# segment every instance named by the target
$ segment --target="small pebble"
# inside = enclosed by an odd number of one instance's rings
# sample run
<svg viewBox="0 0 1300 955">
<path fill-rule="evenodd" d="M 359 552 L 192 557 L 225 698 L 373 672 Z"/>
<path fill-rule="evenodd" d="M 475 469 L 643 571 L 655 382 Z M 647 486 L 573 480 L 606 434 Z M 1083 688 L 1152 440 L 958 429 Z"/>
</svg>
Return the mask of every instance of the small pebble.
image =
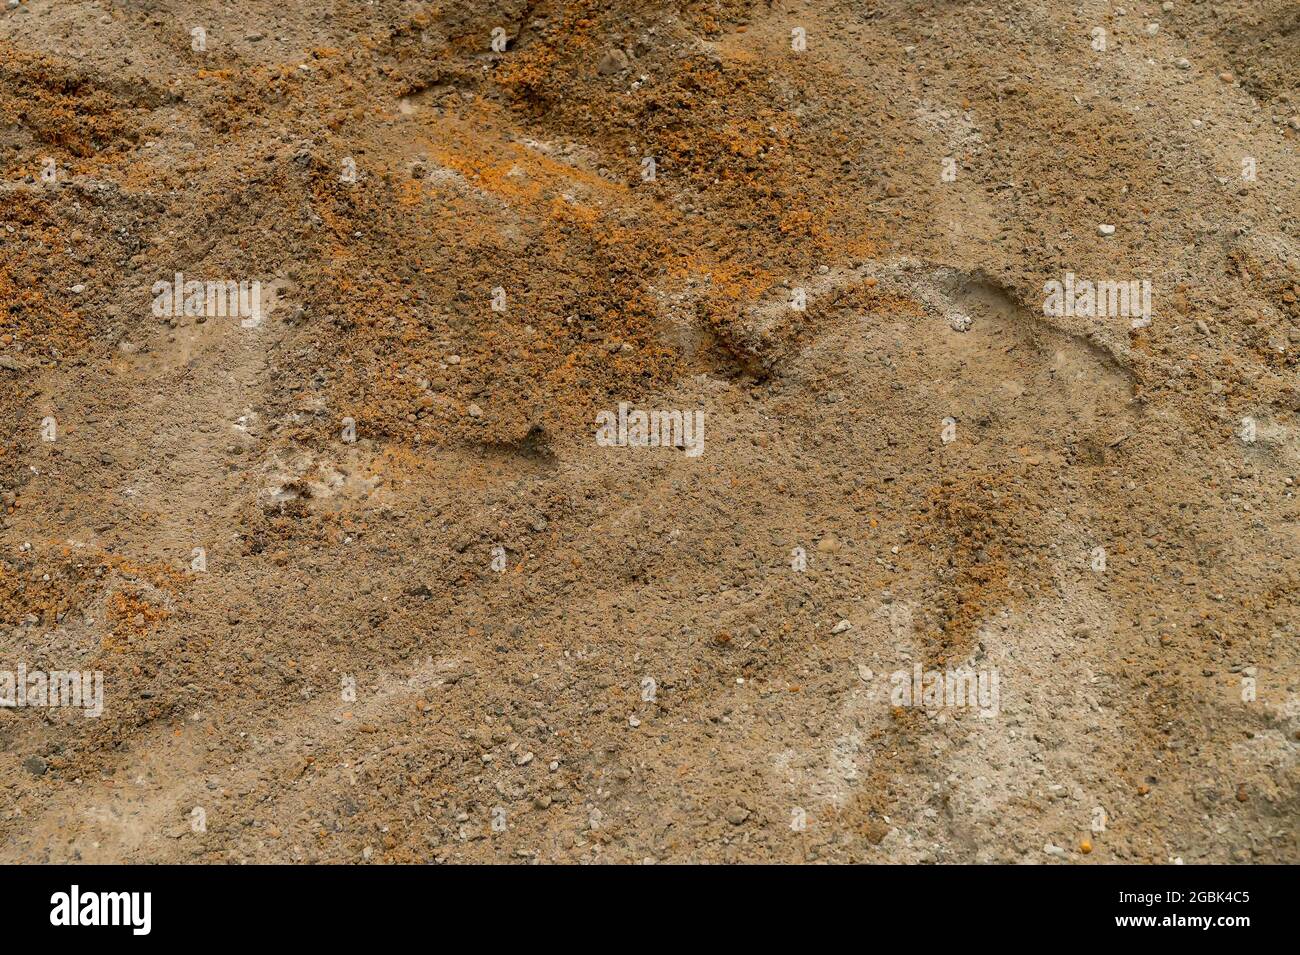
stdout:
<svg viewBox="0 0 1300 955">
<path fill-rule="evenodd" d="M 26 758 L 23 762 L 24 769 L 36 776 L 43 776 L 47 771 L 48 765 L 45 759 L 38 755 L 33 755 Z"/>
<path fill-rule="evenodd" d="M 608 75 L 622 72 L 628 68 L 629 64 L 627 56 L 620 50 L 616 48 L 611 48 L 604 53 L 597 65 L 598 72 L 603 75 Z"/>
</svg>

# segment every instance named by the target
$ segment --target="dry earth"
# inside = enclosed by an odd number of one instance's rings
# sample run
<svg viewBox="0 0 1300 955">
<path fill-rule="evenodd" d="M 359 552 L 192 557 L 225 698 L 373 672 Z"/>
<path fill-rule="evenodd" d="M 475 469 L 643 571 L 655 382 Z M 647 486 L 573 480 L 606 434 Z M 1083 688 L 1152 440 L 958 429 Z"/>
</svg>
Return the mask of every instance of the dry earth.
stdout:
<svg viewBox="0 0 1300 955">
<path fill-rule="evenodd" d="M 103 715 L 40 705 L 0 709 L 0 858 L 7 862 L 1296 862 L 1300 729 L 1300 368 L 1300 8 L 1291 0 L 1148 3 L 905 0 L 497 0 L 282 2 L 6 0 L 0 23 L 0 671 L 102 671 Z M 596 413 L 620 406 L 704 413 L 703 450 L 597 446 Z M 1151 316 L 1046 314 L 1045 285 L 1070 273 L 1087 281 L 1150 281 Z M 156 314 L 155 282 L 188 279 L 261 283 L 256 317 Z M 892 679 L 917 667 L 998 677 L 993 706 L 907 705 Z"/>
</svg>

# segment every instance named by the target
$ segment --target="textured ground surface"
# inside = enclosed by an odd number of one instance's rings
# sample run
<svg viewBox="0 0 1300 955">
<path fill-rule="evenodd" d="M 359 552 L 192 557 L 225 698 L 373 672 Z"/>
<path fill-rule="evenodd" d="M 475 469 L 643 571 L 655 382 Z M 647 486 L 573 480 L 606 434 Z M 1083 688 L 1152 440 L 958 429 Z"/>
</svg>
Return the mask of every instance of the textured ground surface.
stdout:
<svg viewBox="0 0 1300 955">
<path fill-rule="evenodd" d="M 0 668 L 102 670 L 105 712 L 95 720 L 65 709 L 0 709 L 0 858 L 5 861 L 384 862 L 468 861 L 1296 862 L 1300 728 L 1300 10 L 1289 0 L 1147 3 L 660 0 L 268 3 L 264 0 L 27 0 L 0 11 Z M 154 316 L 152 285 L 180 271 L 195 279 L 260 280 L 267 313 L 255 328 L 228 317 Z M 618 405 L 704 411 L 705 451 L 597 447 L 593 421 Z M 893 705 L 889 675 L 917 665 L 998 673 L 998 713 Z M 1152 282 L 1153 318 L 1045 316 L 1043 284 L 1065 276 Z"/>
</svg>

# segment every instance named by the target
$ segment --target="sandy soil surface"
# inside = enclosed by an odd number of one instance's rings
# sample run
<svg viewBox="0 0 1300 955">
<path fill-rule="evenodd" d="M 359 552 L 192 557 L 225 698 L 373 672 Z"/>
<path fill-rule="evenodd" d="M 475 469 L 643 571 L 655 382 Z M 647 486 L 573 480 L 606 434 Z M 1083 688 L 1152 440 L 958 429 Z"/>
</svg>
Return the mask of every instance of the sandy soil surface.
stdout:
<svg viewBox="0 0 1300 955">
<path fill-rule="evenodd" d="M 0 861 L 13 862 L 1296 862 L 1300 729 L 1300 160 L 1300 8 L 1291 0 L 1156 3 L 723 0 L 328 0 L 322 3 L 191 0 L 4 0 L 0 24 L 0 671 L 102 673 L 103 713 L 39 702 L 0 709 Z M 681 447 L 606 446 L 596 419 L 618 409 L 681 412 L 704 428 Z M 1049 306 L 1050 282 L 1148 282 L 1150 310 Z M 243 311 L 159 305 L 176 272 L 189 281 L 246 283 Z"/>
</svg>

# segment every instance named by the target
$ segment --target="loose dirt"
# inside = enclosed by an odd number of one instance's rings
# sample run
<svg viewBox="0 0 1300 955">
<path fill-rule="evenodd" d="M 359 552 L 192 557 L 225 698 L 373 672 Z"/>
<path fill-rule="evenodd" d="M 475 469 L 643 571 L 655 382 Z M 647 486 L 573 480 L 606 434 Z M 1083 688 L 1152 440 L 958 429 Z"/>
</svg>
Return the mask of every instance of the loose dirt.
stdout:
<svg viewBox="0 0 1300 955">
<path fill-rule="evenodd" d="M 220 3 L 203 0 L 21 0 L 0 7 L 0 671 L 102 671 L 103 715 L 42 706 L 0 708 L 0 859 L 9 862 L 1299 862 L 1300 591 L 1300 12 L 1290 0 L 1148 3 L 687 0 Z M 596 419 L 620 408 L 703 412 L 703 449 L 598 445 Z M 1047 283 L 1149 280 L 1150 320 L 1044 308 Z M 156 283 L 258 282 L 257 317 L 160 311 Z M 996 695 L 977 706 L 899 696 L 914 672 L 996 677 Z"/>
</svg>

